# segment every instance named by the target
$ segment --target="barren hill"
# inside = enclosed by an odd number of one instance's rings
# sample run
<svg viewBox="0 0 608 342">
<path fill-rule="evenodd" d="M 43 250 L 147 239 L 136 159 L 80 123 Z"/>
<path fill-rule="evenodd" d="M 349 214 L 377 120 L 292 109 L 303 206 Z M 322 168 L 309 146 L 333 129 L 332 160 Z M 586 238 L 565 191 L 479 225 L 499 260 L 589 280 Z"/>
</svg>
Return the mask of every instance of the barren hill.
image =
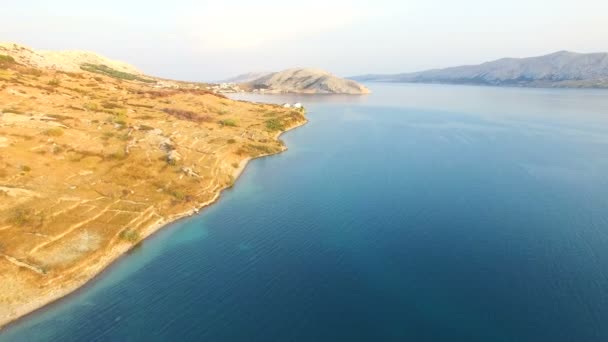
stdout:
<svg viewBox="0 0 608 342">
<path fill-rule="evenodd" d="M 305 68 L 303 69 L 290 69 L 279 72 L 271 73 L 249 82 L 245 85 L 253 89 L 263 90 L 268 93 L 297 93 L 320 94 L 366 94 L 370 91 L 365 87 L 354 81 L 340 78 L 326 71 L 318 69 Z"/>
<path fill-rule="evenodd" d="M 81 67 L 87 65 L 104 65 L 117 71 L 135 74 L 143 74 L 136 68 L 126 63 L 109 59 L 94 52 L 82 51 L 57 51 L 35 50 L 31 48 L 13 43 L 0 43 L 0 54 L 11 56 L 20 64 L 42 69 L 49 69 L 70 72 L 77 72 L 81 71 Z"/>
</svg>

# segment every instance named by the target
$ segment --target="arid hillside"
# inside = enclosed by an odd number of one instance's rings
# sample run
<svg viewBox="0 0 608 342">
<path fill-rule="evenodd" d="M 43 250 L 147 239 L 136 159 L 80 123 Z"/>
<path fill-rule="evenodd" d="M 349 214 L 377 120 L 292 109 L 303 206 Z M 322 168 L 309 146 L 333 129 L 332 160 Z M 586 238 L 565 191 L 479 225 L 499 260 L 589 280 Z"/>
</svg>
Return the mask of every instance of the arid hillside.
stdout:
<svg viewBox="0 0 608 342">
<path fill-rule="evenodd" d="M 141 74 L 143 73 L 133 66 L 123 62 L 112 60 L 93 52 L 87 51 L 59 51 L 37 50 L 21 45 L 13 43 L 0 43 L 0 54 L 11 56 L 17 62 L 23 65 L 28 65 L 36 68 L 56 70 L 70 72 L 80 72 L 83 66 L 90 65 L 103 65 L 119 72 L 124 72 L 134 74 Z"/>
<path fill-rule="evenodd" d="M 253 80 L 249 80 L 242 85 L 243 89 L 259 91 L 267 93 L 293 93 L 316 94 L 350 94 L 354 95 L 367 94 L 370 92 L 366 87 L 352 80 L 344 79 L 336 76 L 324 70 L 309 68 L 300 68 L 298 69 L 290 69 L 278 72 L 265 74 L 258 78 Z"/>
<path fill-rule="evenodd" d="M 111 262 L 167 222 L 194 212 L 215 200 L 221 190 L 231 186 L 248 159 L 283 151 L 285 147 L 278 138 L 278 133 L 306 122 L 302 111 L 275 106 L 233 101 L 204 89 L 204 85 L 155 79 L 120 64 L 102 64 L 91 59 L 68 59 L 68 69 L 47 55 L 30 55 L 19 48 L 0 49 L 0 242 L 0 326 L 72 291 L 90 279 Z"/>
</svg>

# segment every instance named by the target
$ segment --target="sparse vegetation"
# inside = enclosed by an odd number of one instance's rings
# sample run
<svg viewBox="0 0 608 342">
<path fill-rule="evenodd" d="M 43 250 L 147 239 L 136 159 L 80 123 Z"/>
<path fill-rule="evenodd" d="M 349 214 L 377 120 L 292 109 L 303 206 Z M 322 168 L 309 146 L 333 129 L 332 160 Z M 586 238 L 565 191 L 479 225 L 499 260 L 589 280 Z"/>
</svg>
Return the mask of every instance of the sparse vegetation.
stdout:
<svg viewBox="0 0 608 342">
<path fill-rule="evenodd" d="M 128 155 L 126 154 L 124 150 L 121 149 L 108 155 L 108 158 L 111 160 L 122 160 L 126 159 Z"/>
<path fill-rule="evenodd" d="M 103 140 L 108 140 L 112 138 L 113 136 L 114 138 L 115 133 L 113 132 L 105 131 L 107 132 L 103 132 L 102 137 Z"/>
<path fill-rule="evenodd" d="M 273 148 L 266 145 L 263 145 L 249 144 L 249 147 L 254 150 L 259 151 L 265 154 L 271 154 L 276 152 L 276 149 L 273 149 Z"/>
<path fill-rule="evenodd" d="M 145 125 L 140 125 L 139 128 L 140 131 L 150 131 L 155 129 L 154 127 L 147 125 L 143 124 Z"/>
<path fill-rule="evenodd" d="M 99 65 L 86 63 L 88 64 L 82 64 L 81 69 L 87 71 L 101 74 L 112 77 L 118 79 L 134 81 L 138 81 L 146 83 L 155 83 L 156 81 L 142 77 L 138 75 L 120 71 L 111 68 L 105 65 Z"/>
<path fill-rule="evenodd" d="M 127 103 L 127 105 L 135 107 L 146 108 L 150 109 L 154 108 L 154 105 L 141 104 L 137 103 Z"/>
<path fill-rule="evenodd" d="M 103 101 L 101 104 L 102 107 L 106 109 L 120 109 L 125 108 L 125 107 L 121 105 L 114 102 L 108 101 Z"/>
<path fill-rule="evenodd" d="M 52 148 L 52 153 L 55 154 L 59 154 L 63 152 L 64 150 L 64 148 L 63 147 L 58 145 L 54 145 Z"/>
<path fill-rule="evenodd" d="M 50 80 L 48 83 L 49 86 L 55 87 L 60 86 L 61 82 L 60 80 L 55 78 L 55 79 Z"/>
<path fill-rule="evenodd" d="M 175 186 L 172 186 L 168 188 L 167 187 L 166 192 L 174 198 L 173 204 L 176 204 L 180 202 L 189 202 L 193 200 L 192 196 L 187 194 L 186 192 Z"/>
<path fill-rule="evenodd" d="M 255 157 L 262 155 L 267 155 L 276 153 L 280 151 L 280 149 L 272 146 L 257 144 L 247 144 L 247 145 L 238 149 L 235 153 L 238 155 L 247 155 Z"/>
<path fill-rule="evenodd" d="M 276 118 L 273 118 L 266 121 L 266 128 L 271 131 L 281 131 L 285 129 L 285 128 L 283 124 L 280 120 Z"/>
<path fill-rule="evenodd" d="M 127 125 L 127 122 L 128 118 L 125 110 L 121 110 L 119 111 L 114 113 L 114 117 L 113 117 L 112 121 L 116 124 L 123 126 L 123 127 Z"/>
<path fill-rule="evenodd" d="M 183 201 L 186 197 L 186 196 L 182 191 L 176 190 L 169 190 L 168 193 L 176 199 L 180 201 Z"/>
<path fill-rule="evenodd" d="M 204 122 L 209 122 L 213 119 L 210 116 L 200 115 L 192 111 L 178 109 L 166 108 L 163 111 L 163 112 L 180 119 L 199 123 Z"/>
<path fill-rule="evenodd" d="M 27 226 L 31 226 L 36 225 L 40 223 L 41 219 L 35 212 L 32 208 L 24 207 L 23 206 L 15 208 L 8 213 L 8 218 L 7 222 L 12 225 L 20 227 Z"/>
<path fill-rule="evenodd" d="M 10 107 L 8 108 L 4 108 L 2 111 L 2 113 L 6 113 L 21 114 L 25 114 L 25 112 L 24 111 L 14 107 Z"/>
<path fill-rule="evenodd" d="M 16 62 L 13 57 L 6 55 L 1 55 L 0 53 L 0 68 L 4 69 L 11 65 L 15 64 Z"/>
<path fill-rule="evenodd" d="M 57 72 L 68 76 L 71 78 L 79 79 L 83 79 L 84 78 L 82 74 L 80 73 L 65 71 L 61 71 L 61 70 Z"/>
<path fill-rule="evenodd" d="M 30 75 L 36 78 L 37 78 L 43 75 L 43 74 L 42 70 L 34 68 L 26 68 L 22 70 L 21 73 L 26 75 Z"/>
<path fill-rule="evenodd" d="M 6 55 L 1 55 L 0 53 L 0 62 L 11 63 L 15 63 L 14 57 Z"/>
<path fill-rule="evenodd" d="M 219 123 L 222 126 L 236 127 L 237 125 L 236 121 L 232 119 L 227 119 L 223 120 L 220 120 Z"/>
<path fill-rule="evenodd" d="M 44 133 L 49 136 L 54 137 L 59 137 L 63 135 L 64 133 L 64 132 L 61 128 L 57 127 L 53 128 L 51 128 L 46 130 Z"/>
<path fill-rule="evenodd" d="M 133 243 L 137 242 L 140 238 L 140 236 L 138 232 L 134 230 L 130 229 L 126 229 L 122 231 L 121 231 L 119 235 L 120 238 L 126 241 Z"/>
<path fill-rule="evenodd" d="M 97 104 L 96 103 L 88 102 L 90 103 L 86 103 L 82 106 L 87 110 L 92 111 L 98 111 L 99 108 Z"/>
</svg>

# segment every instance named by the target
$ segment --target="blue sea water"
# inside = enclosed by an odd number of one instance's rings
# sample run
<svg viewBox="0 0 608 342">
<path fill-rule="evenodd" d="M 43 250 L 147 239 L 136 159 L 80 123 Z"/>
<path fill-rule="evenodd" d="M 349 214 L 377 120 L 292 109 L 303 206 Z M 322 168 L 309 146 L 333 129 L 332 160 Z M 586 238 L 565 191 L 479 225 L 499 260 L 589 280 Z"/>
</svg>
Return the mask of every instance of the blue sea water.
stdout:
<svg viewBox="0 0 608 342">
<path fill-rule="evenodd" d="M 201 214 L 169 226 L 143 244 L 84 289 L 0 332 L 0 341 L 534 341 L 608 341 L 608 92 L 599 90 L 565 90 L 426 85 L 371 84 L 372 96 L 270 96 L 236 95 L 249 100 L 273 102 L 302 101 L 308 109 L 309 124 L 282 136 L 290 150 L 284 153 L 252 162 L 234 188 Z"/>
</svg>

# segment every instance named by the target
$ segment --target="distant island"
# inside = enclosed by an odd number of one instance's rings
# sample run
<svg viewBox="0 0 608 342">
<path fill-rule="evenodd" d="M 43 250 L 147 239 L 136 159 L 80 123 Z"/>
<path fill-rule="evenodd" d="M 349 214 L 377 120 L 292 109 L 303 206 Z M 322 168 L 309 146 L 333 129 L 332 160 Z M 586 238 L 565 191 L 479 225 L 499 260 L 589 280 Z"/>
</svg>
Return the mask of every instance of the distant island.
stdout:
<svg viewBox="0 0 608 342">
<path fill-rule="evenodd" d="M 523 58 L 505 58 L 477 65 L 462 66 L 411 73 L 393 74 L 375 74 L 350 77 L 357 81 L 380 82 L 429 83 L 464 84 L 479 85 L 504 86 L 579 88 L 608 88 L 608 53 L 592 53 L 586 54 L 563 51 L 537 57 Z"/>
<path fill-rule="evenodd" d="M 305 68 L 296 68 L 278 72 L 260 73 L 250 73 L 242 75 L 223 81 L 220 86 L 225 92 L 236 91 L 245 91 L 265 93 L 269 94 L 286 93 L 315 94 L 350 94 L 354 95 L 371 93 L 368 89 L 362 85 L 352 80 L 341 78 L 321 69 Z"/>
<path fill-rule="evenodd" d="M 144 74 L 135 67 L 87 51 L 41 51 L 11 43 L 0 44 L 0 327 L 73 291 L 90 280 L 127 251 L 168 223 L 197 212 L 217 199 L 221 191 L 232 186 L 250 159 L 283 152 L 286 148 L 278 135 L 307 122 L 304 109 L 231 100 L 209 89 L 211 84 L 167 80 Z"/>
</svg>

